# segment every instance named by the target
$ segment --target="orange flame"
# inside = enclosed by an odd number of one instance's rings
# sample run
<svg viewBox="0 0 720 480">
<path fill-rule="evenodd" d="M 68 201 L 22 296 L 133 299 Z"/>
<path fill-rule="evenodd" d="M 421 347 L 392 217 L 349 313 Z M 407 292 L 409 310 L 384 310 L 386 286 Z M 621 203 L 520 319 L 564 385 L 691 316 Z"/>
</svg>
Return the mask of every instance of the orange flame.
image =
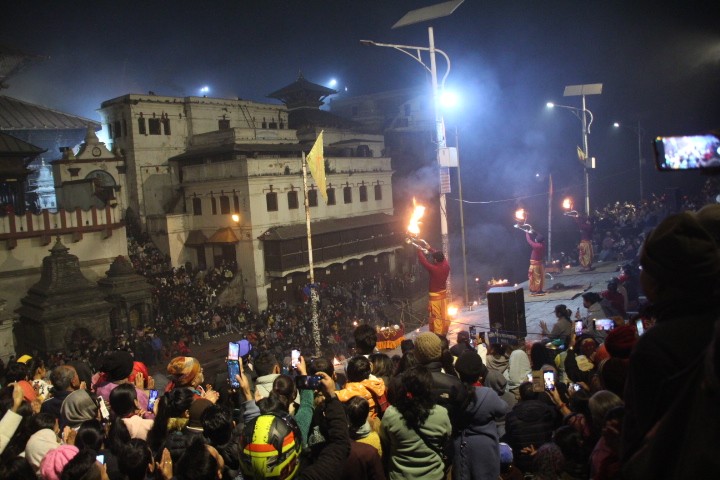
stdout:
<svg viewBox="0 0 720 480">
<path fill-rule="evenodd" d="M 573 206 L 573 204 L 572 199 L 568 197 L 564 199 L 562 205 L 563 209 L 570 210 L 572 210 Z"/>
<path fill-rule="evenodd" d="M 425 206 L 416 204 L 415 198 L 413 196 L 413 211 L 408 225 L 407 230 L 410 234 L 417 236 L 420 232 L 419 223 L 425 212 Z"/>
<path fill-rule="evenodd" d="M 525 222 L 526 218 L 527 215 L 525 210 L 521 208 L 521 209 L 516 210 L 515 215 L 516 220 L 519 222 Z"/>
</svg>

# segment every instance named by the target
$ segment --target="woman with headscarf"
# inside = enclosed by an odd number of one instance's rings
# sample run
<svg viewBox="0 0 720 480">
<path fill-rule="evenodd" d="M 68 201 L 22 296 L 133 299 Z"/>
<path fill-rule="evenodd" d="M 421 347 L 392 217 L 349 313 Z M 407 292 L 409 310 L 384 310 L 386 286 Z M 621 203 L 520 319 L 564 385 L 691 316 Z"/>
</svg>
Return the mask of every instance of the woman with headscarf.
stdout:
<svg viewBox="0 0 720 480">
<path fill-rule="evenodd" d="M 508 362 L 508 368 L 506 371 L 505 375 L 508 381 L 508 389 L 518 400 L 519 396 L 518 389 L 522 383 L 528 381 L 528 376 L 531 372 L 530 360 L 527 354 L 523 348 L 519 347 L 514 350 L 510 355 Z"/>
<path fill-rule="evenodd" d="M 86 390 L 82 389 L 78 389 L 67 396 L 61 406 L 61 412 L 59 424 L 61 431 L 66 425 L 77 430 L 84 421 L 88 420 L 97 419 L 99 410 L 98 405 Z"/>
<path fill-rule="evenodd" d="M 219 393 L 207 385 L 207 391 L 202 385 L 204 379 L 203 370 L 198 360 L 192 357 L 175 357 L 169 363 L 167 367 L 168 376 L 170 380 L 166 388 L 166 393 L 177 388 L 186 388 L 192 391 L 195 398 L 205 398 L 214 403 L 219 399 Z"/>
</svg>

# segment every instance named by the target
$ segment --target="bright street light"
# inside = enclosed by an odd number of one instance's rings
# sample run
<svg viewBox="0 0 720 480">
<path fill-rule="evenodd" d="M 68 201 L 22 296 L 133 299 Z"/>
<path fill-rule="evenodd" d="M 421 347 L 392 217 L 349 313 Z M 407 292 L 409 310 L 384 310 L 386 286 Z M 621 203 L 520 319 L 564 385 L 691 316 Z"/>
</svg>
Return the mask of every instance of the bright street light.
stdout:
<svg viewBox="0 0 720 480">
<path fill-rule="evenodd" d="M 446 70 L 440 84 L 443 90 L 445 83 L 450 71 L 450 60 L 447 54 L 442 50 L 435 48 L 434 33 L 433 27 L 429 25 L 428 29 L 429 47 L 381 43 L 370 40 L 360 40 L 361 45 L 392 48 L 412 58 L 419 63 L 430 73 L 432 86 L 437 148 L 436 157 L 439 166 L 440 214 L 442 249 L 444 256 L 449 261 L 449 244 L 447 218 L 446 195 L 449 191 L 450 182 L 449 165 L 449 154 L 446 140 L 444 123 L 440 107 L 440 90 L 438 86 L 436 59 L 436 53 L 444 57 L 446 64 Z M 393 29 L 448 16 L 454 12 L 465 0 L 451 0 L 445 2 L 409 11 L 393 25 Z M 446 283 L 447 297 L 452 300 L 451 287 L 451 278 L 449 274 Z M 430 66 L 423 61 L 422 52 L 428 52 Z"/>
</svg>

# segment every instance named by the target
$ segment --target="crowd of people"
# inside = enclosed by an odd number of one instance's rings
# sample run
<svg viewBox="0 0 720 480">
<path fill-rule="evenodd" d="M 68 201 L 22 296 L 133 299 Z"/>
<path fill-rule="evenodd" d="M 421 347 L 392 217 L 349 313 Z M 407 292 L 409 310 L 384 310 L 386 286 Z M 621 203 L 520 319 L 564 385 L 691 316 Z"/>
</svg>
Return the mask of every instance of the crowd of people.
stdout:
<svg viewBox="0 0 720 480">
<path fill-rule="evenodd" d="M 554 323 L 542 322 L 543 341 L 518 345 L 486 344 L 483 336 L 461 331 L 452 347 L 445 336 L 428 331 L 402 343 L 401 354 L 390 356 L 377 350 L 377 329 L 364 323 L 351 331 L 352 349 L 345 358 L 329 342 L 320 356 L 300 355 L 286 363 L 272 341 L 242 339 L 237 346 L 237 373 L 206 377 L 202 364 L 189 354 L 172 358 L 156 376 L 126 350 L 105 353 L 96 372 L 79 362 L 47 369 L 41 360 L 25 355 L 8 366 L 0 396 L 0 478 L 58 480 L 232 479 L 287 478 L 330 479 L 518 479 L 713 478 L 719 463 L 716 431 L 720 383 L 717 366 L 720 350 L 720 204 L 690 212 L 667 216 L 645 239 L 640 257 L 643 293 L 650 304 L 650 324 L 627 323 L 630 296 L 617 285 L 600 294 L 587 292 L 583 295 L 584 316 L 556 304 Z"/>
<path fill-rule="evenodd" d="M 53 480 L 228 479 L 270 478 L 357 479 L 515 479 L 712 478 L 718 466 L 716 429 L 720 396 L 720 319 L 720 204 L 665 217 L 644 234 L 637 262 L 642 269 L 627 269 L 602 292 L 583 294 L 584 312 L 574 314 L 561 304 L 555 305 L 555 318 L 542 323 L 543 341 L 518 345 L 486 344 L 483 336 L 460 331 L 453 346 L 444 335 L 427 331 L 402 344 L 402 354 L 390 356 L 377 350 L 377 325 L 395 323 L 384 316 L 382 307 L 389 301 L 391 278 L 376 278 L 321 287 L 322 354 L 314 357 L 308 304 L 277 303 L 256 314 L 244 304 L 220 308 L 216 298 L 233 277 L 231 265 L 202 274 L 168 266 L 148 242 L 137 242 L 130 251 L 133 265 L 154 283 L 158 316 L 154 326 L 119 334 L 110 342 L 94 344 L 77 356 L 42 358 L 31 353 L 12 360 L 3 368 L 0 395 L 0 478 Z M 206 372 L 192 351 L 214 336 L 227 332 L 239 333 L 237 374 Z M 628 319 L 637 308 L 641 290 L 649 305 L 639 324 Z M 303 354 L 294 359 L 288 352 L 298 347 Z"/>
</svg>

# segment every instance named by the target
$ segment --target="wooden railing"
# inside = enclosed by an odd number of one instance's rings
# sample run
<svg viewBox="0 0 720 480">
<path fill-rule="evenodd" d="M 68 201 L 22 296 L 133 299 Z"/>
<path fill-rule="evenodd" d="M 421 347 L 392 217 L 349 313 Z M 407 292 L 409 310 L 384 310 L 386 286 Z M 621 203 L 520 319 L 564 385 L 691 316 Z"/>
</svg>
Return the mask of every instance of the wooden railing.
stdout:
<svg viewBox="0 0 720 480">
<path fill-rule="evenodd" d="M 38 214 L 28 213 L 17 215 L 12 213 L 0 216 L 0 241 L 6 240 L 9 249 L 16 248 L 18 239 L 39 238 L 43 246 L 49 244 L 54 236 L 68 234 L 72 234 L 75 241 L 80 241 L 84 233 L 97 232 L 104 232 L 104 239 L 112 236 L 112 231 L 125 225 L 121 217 L 121 208 L 106 206 L 105 208 L 99 209 L 95 207 L 85 210 L 78 208 L 73 211 L 60 210 L 53 212 L 45 210 Z"/>
</svg>

